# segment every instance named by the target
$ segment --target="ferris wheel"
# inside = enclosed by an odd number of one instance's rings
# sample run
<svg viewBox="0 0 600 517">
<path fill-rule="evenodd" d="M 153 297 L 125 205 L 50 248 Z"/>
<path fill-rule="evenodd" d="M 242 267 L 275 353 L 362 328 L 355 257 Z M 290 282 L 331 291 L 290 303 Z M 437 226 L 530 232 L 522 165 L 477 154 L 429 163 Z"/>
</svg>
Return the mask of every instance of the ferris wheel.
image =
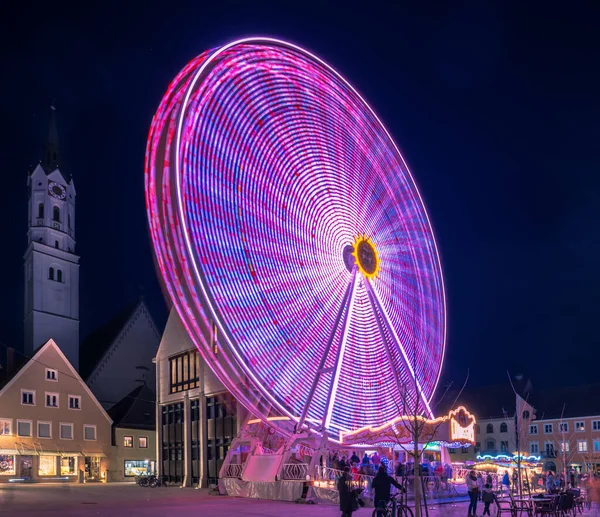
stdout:
<svg viewBox="0 0 600 517">
<path fill-rule="evenodd" d="M 387 130 L 357 91 L 338 73 L 319 58 L 293 44 L 269 38 L 247 38 L 208 51 L 193 59 L 172 81 L 152 121 L 146 156 L 146 197 L 149 222 L 157 262 L 170 297 L 193 342 L 222 382 L 250 412 L 266 421 L 273 414 L 331 433 L 387 423 L 416 401 L 425 415 L 432 416 L 430 403 L 440 375 L 445 349 L 445 300 L 442 273 L 434 236 L 421 196 L 405 162 Z"/>
</svg>

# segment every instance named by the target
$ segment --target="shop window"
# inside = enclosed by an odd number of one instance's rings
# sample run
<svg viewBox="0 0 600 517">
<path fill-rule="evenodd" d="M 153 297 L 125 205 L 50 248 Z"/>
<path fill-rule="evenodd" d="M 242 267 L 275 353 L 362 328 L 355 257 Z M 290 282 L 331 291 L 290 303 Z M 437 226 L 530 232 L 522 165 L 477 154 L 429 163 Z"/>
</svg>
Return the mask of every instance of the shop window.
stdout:
<svg viewBox="0 0 600 517">
<path fill-rule="evenodd" d="M 141 460 L 124 460 L 124 477 L 133 477 L 143 475 L 150 473 L 149 470 L 149 461 L 147 460 L 139 461 Z"/>
<path fill-rule="evenodd" d="M 81 408 L 81 396 L 70 395 L 68 396 L 69 404 L 69 409 L 80 410 Z"/>
<path fill-rule="evenodd" d="M 39 456 L 39 476 L 47 476 L 56 475 L 56 470 L 57 456 Z"/>
<path fill-rule="evenodd" d="M 0 476 L 9 475 L 16 475 L 15 468 L 15 455 L 0 455 Z"/>
<path fill-rule="evenodd" d="M 46 392 L 46 407 L 57 408 L 59 407 L 59 397 L 58 393 L 52 393 Z"/>
<path fill-rule="evenodd" d="M 547 434 L 552 434 L 553 432 L 553 424 L 549 423 L 551 424 L 544 424 L 544 433 Z"/>
<path fill-rule="evenodd" d="M 8 436 L 12 435 L 12 419 L 0 419 L 0 436 Z"/>
<path fill-rule="evenodd" d="M 44 422 L 38 421 L 37 426 L 37 430 L 38 438 L 48 438 L 48 439 L 52 438 L 52 426 L 51 422 Z"/>
<path fill-rule="evenodd" d="M 17 420 L 17 435 L 23 437 L 32 437 L 32 421 L 28 420 Z"/>
<path fill-rule="evenodd" d="M 503 422 L 500 426 L 500 432 L 502 433 L 506 433 L 508 432 L 508 428 L 507 424 Z"/>
<path fill-rule="evenodd" d="M 54 369 L 46 368 L 45 370 L 46 376 L 46 380 L 51 381 L 57 381 L 58 379 L 58 371 Z"/>
<path fill-rule="evenodd" d="M 77 475 L 77 456 L 63 456 L 60 460 L 60 476 L 66 476 Z"/>
<path fill-rule="evenodd" d="M 132 448 L 133 446 L 133 437 L 131 436 L 124 436 L 123 446 L 126 448 Z"/>
<path fill-rule="evenodd" d="M 72 440 L 73 438 L 73 427 L 74 427 L 72 423 L 60 423 L 60 438 L 63 439 L 68 440 Z"/>
<path fill-rule="evenodd" d="M 89 441 L 96 441 L 96 426 L 94 425 L 84 425 L 84 440 Z"/>
<path fill-rule="evenodd" d="M 148 448 L 148 438 L 144 436 L 140 436 L 138 439 L 138 448 Z"/>
<path fill-rule="evenodd" d="M 35 391 L 31 390 L 21 390 L 21 404 L 24 405 L 35 405 Z"/>
<path fill-rule="evenodd" d="M 192 351 L 173 357 L 169 359 L 170 365 L 170 392 L 175 393 L 199 387 L 199 375 L 200 367 L 199 363 L 200 359 L 198 351 Z"/>
<path fill-rule="evenodd" d="M 494 433 L 494 429 L 493 424 L 489 423 L 491 424 L 487 424 L 486 428 L 486 432 L 489 434 L 490 434 Z"/>
</svg>

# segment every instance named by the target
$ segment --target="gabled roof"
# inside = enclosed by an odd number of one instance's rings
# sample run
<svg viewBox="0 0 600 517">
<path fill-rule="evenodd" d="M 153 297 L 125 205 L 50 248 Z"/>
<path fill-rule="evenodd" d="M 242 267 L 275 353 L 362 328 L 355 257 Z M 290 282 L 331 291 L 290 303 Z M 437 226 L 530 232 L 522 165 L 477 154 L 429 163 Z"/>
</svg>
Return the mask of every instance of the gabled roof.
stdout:
<svg viewBox="0 0 600 517">
<path fill-rule="evenodd" d="M 18 371 L 15 371 L 14 375 L 5 384 L 0 391 L 0 396 L 14 383 L 16 382 L 18 378 L 25 374 L 30 367 L 37 362 L 40 356 L 49 348 L 53 348 L 65 363 L 70 375 L 78 380 L 82 387 L 91 398 L 101 412 L 110 423 L 113 423 L 111 418 L 100 404 L 94 395 L 59 347 L 53 339 L 49 339 L 44 345 L 39 348 L 33 356 L 27 360 Z"/>
<path fill-rule="evenodd" d="M 155 395 L 153 391 L 144 384 L 138 387 L 109 409 L 108 412 L 117 427 L 136 429 L 155 430 L 155 418 L 156 412 Z"/>
<path fill-rule="evenodd" d="M 139 306 L 144 301 L 138 300 L 121 311 L 104 325 L 92 332 L 80 345 L 80 369 L 81 375 L 84 379 L 88 379 L 98 364 L 110 348 Z"/>
</svg>

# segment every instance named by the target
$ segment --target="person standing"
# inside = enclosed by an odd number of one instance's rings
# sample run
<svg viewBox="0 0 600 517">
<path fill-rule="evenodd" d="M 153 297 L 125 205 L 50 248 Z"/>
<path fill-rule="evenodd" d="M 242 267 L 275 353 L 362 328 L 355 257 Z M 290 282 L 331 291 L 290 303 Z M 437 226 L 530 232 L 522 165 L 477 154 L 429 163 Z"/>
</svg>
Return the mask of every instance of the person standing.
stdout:
<svg viewBox="0 0 600 517">
<path fill-rule="evenodd" d="M 351 482 L 352 480 L 349 467 L 344 467 L 343 472 L 337 483 L 337 488 L 339 493 L 340 509 L 342 513 L 342 517 L 351 517 L 354 509 L 354 493 Z"/>
<path fill-rule="evenodd" d="M 483 515 L 491 516 L 490 507 L 491 503 L 495 500 L 495 496 L 493 492 L 491 484 L 486 483 L 482 491 L 482 500 L 484 504 L 484 508 Z"/>
<path fill-rule="evenodd" d="M 508 473 L 506 470 L 502 479 L 502 484 L 503 490 L 503 492 L 505 488 L 508 493 L 510 490 L 510 481 Z"/>
<path fill-rule="evenodd" d="M 484 485 L 483 478 L 481 472 L 478 472 L 477 475 L 478 495 L 478 500 L 481 501 L 482 499 L 482 494 Z"/>
<path fill-rule="evenodd" d="M 470 502 L 468 509 L 468 516 L 476 516 L 478 493 L 479 492 L 477 478 L 474 471 L 471 470 L 468 475 L 466 479 L 466 483 Z"/>
</svg>

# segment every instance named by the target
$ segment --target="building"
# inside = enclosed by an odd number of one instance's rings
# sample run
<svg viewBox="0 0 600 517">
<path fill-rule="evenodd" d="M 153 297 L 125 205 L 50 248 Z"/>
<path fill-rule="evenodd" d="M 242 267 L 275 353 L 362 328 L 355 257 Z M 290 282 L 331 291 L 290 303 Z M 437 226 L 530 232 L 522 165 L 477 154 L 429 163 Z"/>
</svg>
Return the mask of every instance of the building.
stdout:
<svg viewBox="0 0 600 517">
<path fill-rule="evenodd" d="M 156 407 L 154 391 L 144 384 L 142 384 L 109 409 L 109 414 L 113 420 L 112 437 L 112 449 L 110 457 L 110 468 L 108 476 L 108 481 L 133 481 L 136 475 L 156 473 L 156 433 L 155 429 Z"/>
<path fill-rule="evenodd" d="M 173 483 L 180 483 L 184 486 L 198 485 L 204 487 L 216 480 L 229 446 L 237 434 L 245 414 L 243 409 L 226 390 L 209 367 L 205 365 L 176 312 L 172 308 L 156 355 L 157 397 L 158 408 L 156 425 L 157 433 L 157 460 L 159 473 Z"/>
<path fill-rule="evenodd" d="M 75 481 L 79 480 L 92 481 L 106 480 L 111 442 L 111 432 L 112 420 L 55 342 L 51 339 L 18 369 L 14 371 L 0 391 L 0 481 L 19 480 L 51 481 L 60 480 Z"/>
<path fill-rule="evenodd" d="M 52 107 L 52 116 L 45 158 L 28 176 L 27 183 L 29 192 L 28 213 L 28 243 L 24 258 L 24 282 L 25 290 L 24 303 L 25 355 L 30 356 L 50 338 L 55 339 L 75 369 L 79 367 L 79 257 L 75 253 L 75 203 L 76 193 L 73 179 L 61 170 L 61 165 L 54 107 Z"/>
<path fill-rule="evenodd" d="M 142 383 L 154 393 L 156 389 L 155 384 L 156 378 L 153 360 L 159 347 L 160 335 L 144 301 L 141 297 L 137 302 L 128 306 L 104 325 L 89 335 L 82 343 L 80 349 L 81 364 L 79 372 L 106 410 L 121 400 Z M 156 399 L 153 393 L 152 400 Z"/>
</svg>

